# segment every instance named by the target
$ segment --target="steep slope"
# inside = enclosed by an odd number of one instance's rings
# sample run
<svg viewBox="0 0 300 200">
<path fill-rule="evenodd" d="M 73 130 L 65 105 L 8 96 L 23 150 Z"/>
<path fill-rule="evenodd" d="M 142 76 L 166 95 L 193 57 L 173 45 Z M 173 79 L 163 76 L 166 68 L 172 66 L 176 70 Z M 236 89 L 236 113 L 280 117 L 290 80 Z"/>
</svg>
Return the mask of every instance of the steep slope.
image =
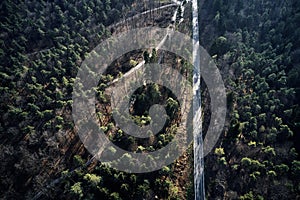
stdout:
<svg viewBox="0 0 300 200">
<path fill-rule="evenodd" d="M 200 13 L 201 21 L 201 41 L 215 59 L 222 72 L 228 91 L 228 122 L 223 134 L 215 150 L 206 159 L 206 171 L 205 178 L 209 199 L 299 199 L 299 148 L 299 121 L 299 82 L 294 78 L 298 77 L 299 65 L 299 27 L 295 24 L 299 24 L 299 1 L 233 1 L 217 0 L 205 2 Z"/>
</svg>

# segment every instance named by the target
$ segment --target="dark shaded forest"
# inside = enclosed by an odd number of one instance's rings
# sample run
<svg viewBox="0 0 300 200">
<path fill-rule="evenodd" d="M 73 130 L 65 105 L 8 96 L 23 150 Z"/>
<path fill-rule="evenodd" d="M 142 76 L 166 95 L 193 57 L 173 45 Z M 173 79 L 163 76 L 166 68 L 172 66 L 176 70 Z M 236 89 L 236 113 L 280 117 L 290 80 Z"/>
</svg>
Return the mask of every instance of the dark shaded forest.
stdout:
<svg viewBox="0 0 300 200">
<path fill-rule="evenodd" d="M 193 156 L 192 147 L 182 156 L 172 164 L 160 170 L 145 174 L 130 174 L 112 169 L 92 159 L 77 136 L 72 118 L 72 93 L 74 81 L 81 63 L 90 51 L 103 40 L 116 32 L 141 26 L 153 26 L 166 27 L 170 22 L 175 8 L 171 7 L 161 11 L 149 14 L 116 26 L 116 23 L 142 12 L 172 2 L 166 1 L 103 0 L 63 0 L 39 1 L 33 0 L 19 1 L 5 0 L 0 2 L 0 113 L 0 199 L 7 199 L 193 199 Z M 222 74 L 227 91 L 228 114 L 225 129 L 214 150 L 205 159 L 205 185 L 207 199 L 240 199 L 244 200 L 281 199 L 300 199 L 300 101 L 300 3 L 296 0 L 282 0 L 278 1 L 264 0 L 214 0 L 204 2 L 199 10 L 201 43 L 214 59 Z M 136 66 L 143 58 L 149 62 L 157 62 L 159 53 L 151 49 L 131 52 L 112 63 L 111 68 L 102 77 L 97 90 L 97 114 L 101 123 L 101 128 L 114 143 L 125 149 L 135 152 L 147 152 L 156 150 L 170 142 L 176 132 L 176 124 L 178 120 L 178 102 L 171 92 L 155 84 L 142 87 L 134 94 L 135 102 L 132 113 L 137 124 L 142 126 L 152 120 L 148 116 L 147 109 L 159 99 L 166 104 L 169 124 L 159 134 L 143 140 L 138 140 L 124 133 L 114 125 L 108 99 L 104 92 L 110 81 Z M 165 61 L 183 73 L 191 70 L 190 66 L 175 55 L 166 54 Z M 204 83 L 202 92 L 204 116 L 203 129 L 206 130 L 210 118 L 209 107 L 209 95 Z M 190 4 L 186 4 L 185 19 L 176 29 L 191 34 Z"/>
<path fill-rule="evenodd" d="M 211 155 L 206 157 L 205 167 L 206 171 L 205 175 L 208 199 L 300 199 L 299 180 L 299 129 L 299 113 L 299 77 L 300 68 L 299 57 L 300 31 L 299 27 L 300 19 L 300 6 L 299 1 L 229 1 L 215 0 L 205 2 L 200 13 L 202 30 L 200 30 L 201 42 L 215 60 L 221 71 L 227 87 L 228 123 L 216 149 Z"/>
</svg>

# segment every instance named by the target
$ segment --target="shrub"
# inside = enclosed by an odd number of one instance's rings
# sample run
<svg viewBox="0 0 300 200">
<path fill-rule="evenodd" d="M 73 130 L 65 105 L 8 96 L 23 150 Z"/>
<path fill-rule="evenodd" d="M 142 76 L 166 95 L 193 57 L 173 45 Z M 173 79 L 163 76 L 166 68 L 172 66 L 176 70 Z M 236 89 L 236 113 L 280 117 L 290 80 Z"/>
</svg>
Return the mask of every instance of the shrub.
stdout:
<svg viewBox="0 0 300 200">
<path fill-rule="evenodd" d="M 72 193 L 79 196 L 79 198 L 82 198 L 83 196 L 83 192 L 81 186 L 81 182 L 79 182 L 75 183 L 72 187 L 71 185 L 71 193 Z"/>
<path fill-rule="evenodd" d="M 252 162 L 253 161 L 249 158 L 247 157 L 243 157 L 245 158 L 242 158 L 241 163 L 243 166 L 250 166 Z"/>
<path fill-rule="evenodd" d="M 277 170 L 280 174 L 287 173 L 289 171 L 289 167 L 288 166 L 284 164 L 279 164 L 281 165 L 277 165 L 275 166 L 276 172 Z"/>
<path fill-rule="evenodd" d="M 291 171 L 292 171 L 293 176 L 297 176 L 295 177 L 300 178 L 300 161 L 296 160 L 295 159 L 292 163 Z"/>
<path fill-rule="evenodd" d="M 259 177 L 261 173 L 258 171 L 256 171 L 252 173 L 251 172 L 250 177 L 254 180 L 258 179 L 256 178 Z"/>
<path fill-rule="evenodd" d="M 277 175 L 275 171 L 271 170 L 267 172 L 267 175 L 271 177 L 276 177 Z"/>
<path fill-rule="evenodd" d="M 101 179 L 102 178 L 94 174 L 88 174 L 90 173 L 86 174 L 84 177 L 84 180 L 86 180 L 90 183 L 92 184 L 90 185 L 96 186 L 100 183 Z"/>
<path fill-rule="evenodd" d="M 221 157 L 219 160 L 220 164 L 225 165 L 227 165 L 227 162 L 225 157 Z"/>
<path fill-rule="evenodd" d="M 248 146 L 251 146 L 256 147 L 256 142 L 254 141 L 250 141 L 248 144 Z"/>
<path fill-rule="evenodd" d="M 75 155 L 73 159 L 75 165 L 78 166 L 83 166 L 84 165 L 84 161 L 81 157 L 80 155 Z"/>
<path fill-rule="evenodd" d="M 269 146 L 265 147 L 262 148 L 262 149 L 264 153 L 275 156 L 276 155 L 275 150 L 273 147 Z"/>
<path fill-rule="evenodd" d="M 214 153 L 219 156 L 221 156 L 225 154 L 224 149 L 220 147 L 221 148 L 216 148 Z"/>
<path fill-rule="evenodd" d="M 254 200 L 254 196 L 252 191 L 250 191 L 250 192 L 245 194 L 245 195 L 239 197 L 240 200 Z"/>
</svg>

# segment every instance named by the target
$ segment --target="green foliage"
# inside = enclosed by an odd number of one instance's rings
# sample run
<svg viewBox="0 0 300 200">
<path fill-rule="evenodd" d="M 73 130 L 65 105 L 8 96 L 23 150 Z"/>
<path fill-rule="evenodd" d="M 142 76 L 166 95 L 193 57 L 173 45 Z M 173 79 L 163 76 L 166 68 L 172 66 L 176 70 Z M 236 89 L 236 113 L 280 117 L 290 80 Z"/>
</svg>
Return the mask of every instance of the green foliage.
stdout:
<svg viewBox="0 0 300 200">
<path fill-rule="evenodd" d="M 71 186 L 71 192 L 79 197 L 80 200 L 83 196 L 84 195 L 82 190 L 81 183 L 82 182 L 79 182 L 75 183 L 75 184 Z"/>
<path fill-rule="evenodd" d="M 252 191 L 250 191 L 250 192 L 245 194 L 245 195 L 239 197 L 240 200 L 254 200 L 254 196 Z"/>
<path fill-rule="evenodd" d="M 169 190 L 169 199 L 174 200 L 180 200 L 180 198 L 178 196 L 179 188 L 176 186 L 172 185 Z"/>
<path fill-rule="evenodd" d="M 100 127 L 103 132 L 104 130 L 104 133 L 107 133 L 108 129 L 109 130 L 107 126 L 102 126 Z"/>
<path fill-rule="evenodd" d="M 178 112 L 179 105 L 177 101 L 170 97 L 167 100 L 167 104 L 166 108 L 168 115 L 170 115 L 171 118 L 174 118 L 176 113 Z"/>
<path fill-rule="evenodd" d="M 293 133 L 287 125 L 280 125 L 279 139 L 284 140 L 285 140 L 293 136 Z"/>
<path fill-rule="evenodd" d="M 296 159 L 298 155 L 298 154 L 295 148 L 291 148 L 289 154 L 290 155 L 292 159 Z"/>
<path fill-rule="evenodd" d="M 218 55 L 220 54 L 221 55 L 228 51 L 229 47 L 229 44 L 227 38 L 223 36 L 221 36 L 217 38 L 211 48 L 211 54 L 213 55 L 218 54 Z"/>
<path fill-rule="evenodd" d="M 222 148 L 216 148 L 214 153 L 219 156 L 221 156 L 225 154 L 224 149 Z"/>
<path fill-rule="evenodd" d="M 108 150 L 112 155 L 116 153 L 118 151 L 112 146 L 111 145 L 108 149 Z"/>
<path fill-rule="evenodd" d="M 289 169 L 288 165 L 284 164 L 279 164 L 281 165 L 277 165 L 275 166 L 276 172 L 278 172 L 280 174 L 284 174 L 288 172 L 289 170 Z"/>
<path fill-rule="evenodd" d="M 251 169 L 255 169 L 257 170 L 261 169 L 265 167 L 265 165 L 260 163 L 258 160 L 255 160 L 247 157 L 243 157 L 245 158 L 242 158 L 241 162 L 242 166 L 243 166 L 247 167 Z"/>
<path fill-rule="evenodd" d="M 269 146 L 265 147 L 262 148 L 262 149 L 264 153 L 275 156 L 276 155 L 275 150 L 275 149 Z"/>
<path fill-rule="evenodd" d="M 298 180 L 300 177 L 300 161 L 296 160 L 295 159 L 292 163 L 291 171 L 292 171 L 293 176 L 297 177 Z"/>
<path fill-rule="evenodd" d="M 144 180 L 144 183 L 140 184 L 137 189 L 137 192 L 140 197 L 147 197 L 151 194 L 149 194 L 150 187 L 149 182 L 148 180 Z"/>
<path fill-rule="evenodd" d="M 258 171 L 256 171 L 250 174 L 250 178 L 254 179 L 252 180 L 257 180 L 257 178 L 262 174 Z"/>
<path fill-rule="evenodd" d="M 219 163 L 226 166 L 227 164 L 226 158 L 224 157 L 220 157 L 219 159 Z"/>
<path fill-rule="evenodd" d="M 75 155 L 73 159 L 74 161 L 75 166 L 83 166 L 85 162 L 84 161 L 80 155 Z"/>
<path fill-rule="evenodd" d="M 277 173 L 275 171 L 271 170 L 267 172 L 267 175 L 270 177 L 276 177 L 277 175 Z"/>
<path fill-rule="evenodd" d="M 129 192 L 130 187 L 129 186 L 128 184 L 122 184 L 120 188 L 121 190 L 121 191 L 125 192 Z"/>
<path fill-rule="evenodd" d="M 239 197 L 240 200 L 264 200 L 264 198 L 262 196 L 258 195 L 254 195 L 252 191 L 249 192 Z"/>
<path fill-rule="evenodd" d="M 213 31 L 204 31 L 201 35 L 203 44 L 212 44 L 209 52 L 212 56 L 216 54 L 213 58 L 220 69 L 224 68 L 223 72 L 227 78 L 228 92 L 234 93 L 236 98 L 230 97 L 230 107 L 233 111 L 230 115 L 230 125 L 225 137 L 219 141 L 224 147 L 230 163 L 240 160 L 240 167 L 237 163 L 228 170 L 222 167 L 218 174 L 212 166 L 206 167 L 210 174 L 217 173 L 211 180 L 217 177 L 227 180 L 226 197 L 217 194 L 212 185 L 208 187 L 208 192 L 211 198 L 230 199 L 237 199 L 235 194 L 230 195 L 230 191 L 237 191 L 237 195 L 241 195 L 239 199 L 263 199 L 263 197 L 256 194 L 265 194 L 268 190 L 268 195 L 264 197 L 270 199 L 296 199 L 295 191 L 282 185 L 288 180 L 295 184 L 297 177 L 292 175 L 292 160 L 298 159 L 296 148 L 289 151 L 290 145 L 299 146 L 297 132 L 299 128 L 299 114 L 294 113 L 299 107 L 299 102 L 294 95 L 298 92 L 298 100 L 300 96 L 298 64 L 300 60 L 295 54 L 296 59 L 291 59 L 291 52 L 297 49 L 299 41 L 295 42 L 294 25 L 287 23 L 287 19 L 292 20 L 292 16 L 300 11 L 295 6 L 300 4 L 293 0 L 293 3 L 273 4 L 269 1 L 256 1 L 252 2 L 234 1 L 225 5 L 224 1 L 215 1 L 205 4 L 208 14 L 202 22 L 214 28 L 214 35 L 210 37 L 206 34 Z M 261 182 L 260 180 L 266 180 L 268 176 L 276 185 Z M 247 182 L 249 177 L 253 181 L 245 187 L 236 185 Z M 226 39 L 230 46 L 223 52 L 222 44 L 226 44 Z M 254 25 L 259 23 L 263 24 L 260 28 Z M 236 172 L 242 173 L 241 177 L 236 176 Z M 234 26 L 230 25 L 230 20 L 234 20 Z M 249 148 L 245 143 L 251 146 L 257 148 Z M 256 187 L 259 181 L 260 187 Z M 288 32 L 286 27 L 290 27 Z"/>
<path fill-rule="evenodd" d="M 128 11 L 141 12 L 143 2 L 107 0 L 95 0 L 75 2 L 62 0 L 58 2 L 33 1 L 23 2 L 3 1 L 2 10 L 0 49 L 1 60 L 0 73 L 1 108 L 2 118 L 0 127 L 1 137 L 1 153 L 4 158 L 1 167 L 2 179 L 0 192 L 3 198 L 17 199 L 21 196 L 31 197 L 32 192 L 28 184 L 37 186 L 36 190 L 50 192 L 51 198 L 92 199 L 151 199 L 150 188 L 161 198 L 177 198 L 180 188 L 173 182 L 176 172 L 167 167 L 158 172 L 154 172 L 149 175 L 123 174 L 95 163 L 85 170 L 84 166 L 87 153 L 77 144 L 73 133 L 76 129 L 71 119 L 72 111 L 72 89 L 79 67 L 90 50 L 114 31 L 109 25 L 126 17 Z M 239 199 L 264 199 L 258 195 L 267 191 L 269 199 L 296 199 L 299 188 L 300 167 L 297 150 L 290 145 L 298 146 L 299 115 L 300 79 L 298 47 L 299 43 L 299 2 L 294 0 L 290 1 L 231 1 L 215 0 L 204 2 L 203 8 L 205 16 L 200 19 L 201 26 L 207 28 L 200 31 L 202 44 L 207 49 L 211 46 L 210 52 L 220 69 L 227 87 L 229 107 L 233 112 L 229 114 L 228 127 L 226 131 L 226 142 L 221 138 L 222 148 L 215 149 L 218 160 L 223 165 L 241 160 L 241 164 L 220 167 L 220 171 L 216 173 L 208 160 L 206 168 L 210 175 L 216 175 L 228 182 L 225 193 L 229 195 L 229 190 L 237 191 L 237 196 L 243 194 Z M 102 128 L 117 145 L 126 146 L 126 150 L 131 148 L 141 153 L 161 147 L 172 140 L 171 134 L 164 130 L 156 136 L 151 135 L 152 141 L 137 140 L 115 129 L 110 115 L 105 115 L 104 110 L 109 109 L 109 100 L 104 92 L 116 75 L 121 75 L 127 70 L 122 63 L 116 63 L 117 67 L 111 66 L 117 73 L 104 75 L 95 91 L 100 103 L 96 105 L 97 113 Z M 152 119 L 146 115 L 147 106 L 154 102 L 148 98 L 161 100 L 165 97 L 159 85 L 153 83 L 144 95 L 137 95 L 135 111 L 140 112 L 136 120 L 139 125 L 148 125 Z M 47 178 L 54 176 L 64 167 L 77 168 L 74 172 L 63 172 L 64 180 L 49 190 L 41 182 L 48 182 Z M 179 105 L 173 96 L 166 100 L 167 110 L 173 121 L 179 114 Z M 249 177 L 253 180 L 266 180 L 266 175 L 276 179 L 281 187 L 262 181 L 260 187 L 252 183 L 244 187 Z M 152 57 L 147 51 L 143 52 L 146 63 L 157 61 L 159 52 L 152 49 Z M 193 66 L 183 61 L 182 74 L 192 72 Z M 134 161 L 129 154 L 124 154 L 120 160 L 130 165 Z M 62 151 L 58 151 L 51 143 L 53 138 L 62 141 L 59 145 Z M 136 57 L 130 57 L 129 68 L 137 65 Z M 149 156 L 144 168 L 153 163 L 153 158 Z M 273 189 L 280 194 L 280 198 L 272 193 Z M 107 150 L 114 154 L 117 149 L 111 148 Z M 160 180 L 153 190 L 154 180 Z M 204 115 L 204 129 L 206 126 L 206 115 Z M 144 147 L 146 143 L 152 144 L 148 148 Z M 151 12 L 153 19 L 158 14 Z M 258 148 L 248 148 L 245 142 L 249 145 Z M 42 162 L 35 165 L 37 159 Z M 130 18 L 125 22 L 130 24 Z M 172 128 L 172 134 L 177 129 Z M 66 137 L 60 136 L 65 132 Z M 64 160 L 59 157 L 65 155 Z"/>
<path fill-rule="evenodd" d="M 240 167 L 239 166 L 238 164 L 234 164 L 232 167 L 233 170 L 236 170 Z"/>
<path fill-rule="evenodd" d="M 90 173 L 84 175 L 84 180 L 87 180 L 92 186 L 96 186 L 100 183 L 101 179 L 102 178 L 94 174 L 88 174 Z"/>
<path fill-rule="evenodd" d="M 256 142 L 254 141 L 251 141 L 247 144 L 249 145 L 247 146 L 256 147 Z"/>
<path fill-rule="evenodd" d="M 131 59 L 130 62 L 131 67 L 135 67 L 138 63 L 137 61 Z"/>
<path fill-rule="evenodd" d="M 56 116 L 55 119 L 56 120 L 58 124 L 62 124 L 64 121 L 63 117 L 59 116 Z"/>
<path fill-rule="evenodd" d="M 115 192 L 114 192 L 110 194 L 110 198 L 113 200 L 121 200 L 119 193 Z"/>
<path fill-rule="evenodd" d="M 249 158 L 245 157 L 246 158 L 242 158 L 241 163 L 243 166 L 250 166 L 252 162 L 253 161 Z"/>
<path fill-rule="evenodd" d="M 168 166 L 164 166 L 161 171 L 160 173 L 163 175 L 167 175 L 170 174 L 171 171 L 169 167 Z"/>
</svg>

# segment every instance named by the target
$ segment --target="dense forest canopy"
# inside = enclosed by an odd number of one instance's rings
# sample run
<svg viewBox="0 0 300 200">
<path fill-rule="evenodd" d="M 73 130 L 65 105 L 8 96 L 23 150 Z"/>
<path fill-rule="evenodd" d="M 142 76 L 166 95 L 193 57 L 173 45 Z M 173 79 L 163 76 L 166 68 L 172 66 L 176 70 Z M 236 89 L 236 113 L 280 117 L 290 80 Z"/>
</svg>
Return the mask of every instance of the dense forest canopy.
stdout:
<svg viewBox="0 0 300 200">
<path fill-rule="evenodd" d="M 230 112 L 230 123 L 225 131 L 224 136 L 215 152 L 216 157 L 208 157 L 206 162 L 208 186 L 209 198 L 256 199 L 299 199 L 299 139 L 299 69 L 299 21 L 299 1 L 228 1 L 216 0 L 204 3 L 204 12 L 200 13 L 203 28 L 200 32 L 202 36 L 202 42 L 210 51 L 211 55 L 215 55 L 216 61 L 221 68 L 227 82 L 228 94 L 228 108 Z M 221 165 L 212 164 L 218 162 Z M 207 167 L 212 165 L 216 168 Z M 212 31 L 213 35 L 209 35 Z"/>
<path fill-rule="evenodd" d="M 172 2 L 166 1 L 103 0 L 56 0 L 46 1 L 29 0 L 21 1 L 3 0 L 0 4 L 0 110 L 1 114 L 0 129 L 0 199 L 193 199 L 193 157 L 192 148 L 172 165 L 166 166 L 161 170 L 145 174 L 131 174 L 115 170 L 95 161 L 89 162 L 92 156 L 87 152 L 76 134 L 72 117 L 72 90 L 77 72 L 86 55 L 101 41 L 114 33 L 116 23 L 142 12 Z M 226 84 L 228 107 L 227 123 L 215 149 L 205 159 L 205 183 L 207 199 L 296 199 L 300 198 L 300 68 L 300 2 L 296 0 L 247 0 L 208 0 L 203 2 L 199 10 L 201 43 L 209 52 L 219 68 Z M 157 98 L 165 103 L 169 119 L 170 126 L 163 129 L 157 136 L 151 135 L 149 139 L 140 140 L 130 137 L 114 126 L 107 97 L 104 92 L 108 82 L 137 65 L 143 57 L 148 62 L 157 62 L 158 53 L 152 49 L 130 52 L 112 64 L 112 68 L 102 77 L 97 90 L 97 114 L 101 122 L 101 127 L 114 143 L 125 149 L 140 152 L 154 151 L 171 141 L 176 131 L 176 124 L 179 119 L 177 98 L 167 89 L 154 84 L 140 88 L 135 94 L 135 102 L 132 113 L 137 124 L 141 125 L 149 123 L 151 119 L 147 116 L 147 109 Z M 174 7 L 136 19 L 148 25 L 165 27 L 170 23 Z M 207 128 L 209 120 L 209 95 L 204 83 L 202 92 L 204 116 L 203 129 Z M 192 68 L 173 54 L 166 55 L 166 60 L 177 61 L 171 64 L 184 73 Z M 186 4 L 185 20 L 176 30 L 190 30 L 190 4 Z M 132 27 L 138 26 L 136 21 L 126 21 L 125 29 L 131 22 Z M 156 56 L 149 58 L 149 52 Z"/>
</svg>

